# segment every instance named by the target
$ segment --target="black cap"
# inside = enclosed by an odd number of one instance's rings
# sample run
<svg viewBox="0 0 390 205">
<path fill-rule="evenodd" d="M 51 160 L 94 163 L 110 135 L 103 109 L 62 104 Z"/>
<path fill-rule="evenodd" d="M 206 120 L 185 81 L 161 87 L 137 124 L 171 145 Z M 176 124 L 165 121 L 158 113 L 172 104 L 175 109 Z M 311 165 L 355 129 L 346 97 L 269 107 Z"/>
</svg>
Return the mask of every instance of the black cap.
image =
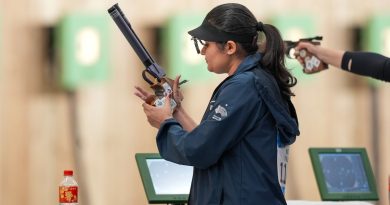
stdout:
<svg viewBox="0 0 390 205">
<path fill-rule="evenodd" d="M 190 35 L 198 39 L 206 41 L 217 42 L 225 42 L 231 40 L 236 42 L 245 43 L 249 43 L 253 42 L 253 37 L 258 34 L 256 33 L 251 33 L 242 35 L 232 34 L 234 33 L 225 32 L 216 28 L 216 27 L 207 22 L 207 20 L 204 20 L 200 26 L 188 32 Z"/>
</svg>

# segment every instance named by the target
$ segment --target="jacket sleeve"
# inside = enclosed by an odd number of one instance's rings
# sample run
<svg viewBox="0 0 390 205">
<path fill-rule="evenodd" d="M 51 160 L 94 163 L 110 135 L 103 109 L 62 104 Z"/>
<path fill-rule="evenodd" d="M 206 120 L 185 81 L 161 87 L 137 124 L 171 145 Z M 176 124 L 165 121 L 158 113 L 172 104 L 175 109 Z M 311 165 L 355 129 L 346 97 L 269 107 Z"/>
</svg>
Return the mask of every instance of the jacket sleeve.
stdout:
<svg viewBox="0 0 390 205">
<path fill-rule="evenodd" d="M 342 59 L 341 68 L 344 70 L 357 74 L 365 76 L 369 76 L 383 81 L 390 82 L 390 58 L 384 56 L 376 53 L 366 52 L 345 52 Z M 348 67 L 349 61 L 352 61 L 350 70 Z"/>
<path fill-rule="evenodd" d="M 235 145 L 248 131 L 259 117 L 257 116 L 262 105 L 258 92 L 254 88 L 254 83 L 248 75 L 242 75 L 231 79 L 224 86 L 209 111 L 200 125 L 190 132 L 184 131 L 178 122 L 173 119 L 169 119 L 162 124 L 157 135 L 157 143 L 160 154 L 165 159 L 176 163 L 193 166 L 202 169 L 209 167 L 216 163 L 224 152 Z"/>
</svg>

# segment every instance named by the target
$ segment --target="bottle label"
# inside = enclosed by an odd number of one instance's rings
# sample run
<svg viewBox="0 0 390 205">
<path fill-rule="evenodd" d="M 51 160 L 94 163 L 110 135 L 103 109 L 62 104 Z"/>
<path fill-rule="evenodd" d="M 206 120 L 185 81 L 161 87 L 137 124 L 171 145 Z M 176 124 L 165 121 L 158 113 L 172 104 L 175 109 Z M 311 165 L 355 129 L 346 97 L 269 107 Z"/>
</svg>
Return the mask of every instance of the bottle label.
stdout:
<svg viewBox="0 0 390 205">
<path fill-rule="evenodd" d="M 60 186 L 59 189 L 59 202 L 62 203 L 77 203 L 78 201 L 78 187 L 76 186 Z"/>
</svg>

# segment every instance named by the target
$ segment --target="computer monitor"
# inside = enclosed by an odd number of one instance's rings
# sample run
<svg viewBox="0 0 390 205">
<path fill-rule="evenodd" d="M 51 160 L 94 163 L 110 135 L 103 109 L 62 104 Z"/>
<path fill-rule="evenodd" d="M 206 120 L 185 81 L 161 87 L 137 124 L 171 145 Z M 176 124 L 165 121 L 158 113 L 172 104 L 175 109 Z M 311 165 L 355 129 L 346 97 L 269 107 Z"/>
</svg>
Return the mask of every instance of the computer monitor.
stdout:
<svg viewBox="0 0 390 205">
<path fill-rule="evenodd" d="M 327 201 L 348 201 L 353 200 L 357 201 L 362 200 L 378 200 L 378 197 L 375 180 L 365 148 L 309 148 L 310 156 L 314 171 L 315 176 L 322 200 Z"/>
<path fill-rule="evenodd" d="M 187 202 L 190 189 L 193 172 L 193 167 L 189 166 L 181 165 L 170 162 L 162 159 L 160 155 L 155 153 L 138 153 L 134 156 L 136 157 L 137 164 L 147 198 L 148 202 L 151 204 L 163 203 L 178 204 L 182 204 Z"/>
</svg>

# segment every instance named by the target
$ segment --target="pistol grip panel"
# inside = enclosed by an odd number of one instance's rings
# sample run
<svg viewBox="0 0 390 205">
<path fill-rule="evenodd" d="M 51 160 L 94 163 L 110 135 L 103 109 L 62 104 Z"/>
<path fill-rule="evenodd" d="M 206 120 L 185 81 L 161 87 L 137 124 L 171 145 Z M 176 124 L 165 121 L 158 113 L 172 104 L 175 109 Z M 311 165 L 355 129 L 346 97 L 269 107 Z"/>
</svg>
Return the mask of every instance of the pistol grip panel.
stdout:
<svg viewBox="0 0 390 205">
<path fill-rule="evenodd" d="M 169 79 L 164 77 L 164 78 L 161 79 L 161 82 L 157 82 L 150 86 L 154 90 L 155 96 L 154 94 L 154 99 L 146 103 L 153 105 L 157 107 L 161 107 L 164 106 L 165 101 L 165 97 L 168 95 L 172 95 L 173 90 L 172 87 L 173 80 Z M 172 111 L 176 106 L 178 104 L 175 102 L 173 98 L 171 98 L 170 102 Z"/>
<path fill-rule="evenodd" d="M 303 67 L 304 67 L 305 72 L 310 73 L 312 73 L 320 71 L 328 68 L 328 64 L 325 63 L 319 59 L 314 55 L 311 53 L 306 50 L 308 49 L 302 49 L 300 50 L 299 51 L 299 57 L 303 59 L 304 63 Z"/>
</svg>

